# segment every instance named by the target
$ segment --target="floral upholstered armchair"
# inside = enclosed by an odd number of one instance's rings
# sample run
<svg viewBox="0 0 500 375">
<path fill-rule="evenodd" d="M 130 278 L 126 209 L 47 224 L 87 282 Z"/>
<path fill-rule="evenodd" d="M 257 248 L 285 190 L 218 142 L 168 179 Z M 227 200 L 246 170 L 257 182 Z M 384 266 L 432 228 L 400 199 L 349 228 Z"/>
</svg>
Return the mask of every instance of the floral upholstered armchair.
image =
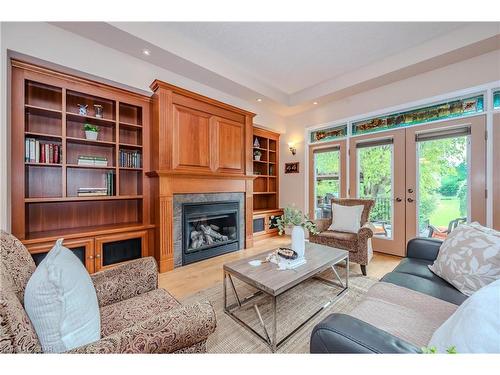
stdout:
<svg viewBox="0 0 500 375">
<path fill-rule="evenodd" d="M 216 317 L 211 304 L 207 302 L 183 306 L 164 289 L 158 288 L 158 276 L 155 258 L 146 257 L 91 275 L 96 291 L 100 309 L 101 321 L 101 339 L 97 341 L 70 351 L 70 353 L 193 353 L 206 351 L 206 339 L 216 328 Z M 42 349 L 32 324 L 23 306 L 25 287 L 36 267 L 31 255 L 20 241 L 8 233 L 0 231 L 0 353 L 41 353 Z"/>
<path fill-rule="evenodd" d="M 321 219 L 316 221 L 317 229 L 320 234 L 310 235 L 310 241 L 332 247 L 343 249 L 349 251 L 349 260 L 356 263 L 360 264 L 362 273 L 366 276 L 366 267 L 370 261 L 373 255 L 371 244 L 369 239 L 373 237 L 373 225 L 368 221 L 371 210 L 374 204 L 374 200 L 364 199 L 333 198 L 331 202 L 335 204 L 349 206 L 363 205 L 364 207 L 361 216 L 361 227 L 357 233 L 352 233 L 327 230 L 332 223 L 332 219 Z"/>
</svg>

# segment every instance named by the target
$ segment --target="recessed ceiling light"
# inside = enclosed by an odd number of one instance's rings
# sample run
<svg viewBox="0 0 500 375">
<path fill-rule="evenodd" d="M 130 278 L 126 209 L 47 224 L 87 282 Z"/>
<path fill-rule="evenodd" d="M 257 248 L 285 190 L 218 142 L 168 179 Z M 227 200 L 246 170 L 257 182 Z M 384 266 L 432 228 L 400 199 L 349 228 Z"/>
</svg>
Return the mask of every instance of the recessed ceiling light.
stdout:
<svg viewBox="0 0 500 375">
<path fill-rule="evenodd" d="M 151 51 L 147 49 L 143 49 L 142 52 L 144 55 L 149 56 L 151 55 Z"/>
<path fill-rule="evenodd" d="M 319 103 L 315 101 L 314 100 L 313 105 L 317 105 Z"/>
<path fill-rule="evenodd" d="M 255 99 L 258 101 L 256 102 L 262 102 L 262 99 L 260 98 Z"/>
</svg>

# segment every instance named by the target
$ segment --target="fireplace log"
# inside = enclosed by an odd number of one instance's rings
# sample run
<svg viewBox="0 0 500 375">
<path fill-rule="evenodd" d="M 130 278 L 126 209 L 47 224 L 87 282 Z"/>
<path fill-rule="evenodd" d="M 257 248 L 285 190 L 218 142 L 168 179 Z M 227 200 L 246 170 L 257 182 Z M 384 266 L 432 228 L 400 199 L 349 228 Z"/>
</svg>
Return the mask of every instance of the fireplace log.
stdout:
<svg viewBox="0 0 500 375">
<path fill-rule="evenodd" d="M 223 241 L 227 241 L 228 237 L 219 233 L 215 231 L 209 226 L 201 225 L 200 228 L 203 231 L 208 242 L 211 244 L 216 241 L 213 240 Z"/>
</svg>

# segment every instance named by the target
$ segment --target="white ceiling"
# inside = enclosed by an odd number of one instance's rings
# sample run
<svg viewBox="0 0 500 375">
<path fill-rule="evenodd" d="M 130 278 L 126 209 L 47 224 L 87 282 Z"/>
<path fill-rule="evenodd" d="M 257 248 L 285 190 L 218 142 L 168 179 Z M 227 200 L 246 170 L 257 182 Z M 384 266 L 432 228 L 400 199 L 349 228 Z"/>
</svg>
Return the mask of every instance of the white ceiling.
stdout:
<svg viewBox="0 0 500 375">
<path fill-rule="evenodd" d="M 188 22 L 184 23 L 166 23 L 154 24 L 160 34 L 166 30 L 174 32 L 187 39 L 191 43 L 208 48 L 227 60 L 267 82 L 275 88 L 289 94 L 314 86 L 329 79 L 334 78 L 442 35 L 465 25 L 465 23 L 388 23 L 324 22 L 320 23 L 292 22 L 275 23 L 253 22 L 246 23 L 230 22 Z"/>
<path fill-rule="evenodd" d="M 380 86 L 500 48 L 500 23 L 426 22 L 417 23 L 405 22 L 344 22 L 309 23 L 303 22 L 253 22 L 249 23 L 227 22 L 55 22 L 54 25 L 156 65 L 200 83 L 247 101 L 262 100 L 259 104 L 282 116 L 292 115 L 312 108 L 315 101 L 321 104 Z M 142 54 L 144 47 L 151 51 L 150 57 Z"/>
</svg>

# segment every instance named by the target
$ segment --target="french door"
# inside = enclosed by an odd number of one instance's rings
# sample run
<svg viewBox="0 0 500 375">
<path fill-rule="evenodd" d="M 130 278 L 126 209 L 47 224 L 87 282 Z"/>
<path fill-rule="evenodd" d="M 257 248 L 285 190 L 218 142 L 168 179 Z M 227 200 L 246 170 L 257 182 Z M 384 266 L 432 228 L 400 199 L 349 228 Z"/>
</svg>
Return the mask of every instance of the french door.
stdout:
<svg viewBox="0 0 500 375">
<path fill-rule="evenodd" d="M 405 230 L 405 136 L 404 129 L 351 138 L 349 151 L 350 163 L 350 178 L 349 197 L 373 199 L 375 203 L 370 215 L 370 220 L 375 228 L 375 235 L 372 240 L 372 245 L 374 250 L 397 255 L 403 255 L 402 250 L 406 239 Z"/>
<path fill-rule="evenodd" d="M 464 119 L 454 120 L 350 138 L 349 154 L 350 173 L 349 196 L 376 200 L 369 219 L 374 225 L 375 234 L 372 240 L 373 250 L 400 256 L 405 256 L 406 243 L 409 239 L 419 236 L 424 237 L 445 238 L 451 229 L 462 222 L 478 221 L 485 225 L 486 217 L 486 160 L 485 115 Z"/>
</svg>

